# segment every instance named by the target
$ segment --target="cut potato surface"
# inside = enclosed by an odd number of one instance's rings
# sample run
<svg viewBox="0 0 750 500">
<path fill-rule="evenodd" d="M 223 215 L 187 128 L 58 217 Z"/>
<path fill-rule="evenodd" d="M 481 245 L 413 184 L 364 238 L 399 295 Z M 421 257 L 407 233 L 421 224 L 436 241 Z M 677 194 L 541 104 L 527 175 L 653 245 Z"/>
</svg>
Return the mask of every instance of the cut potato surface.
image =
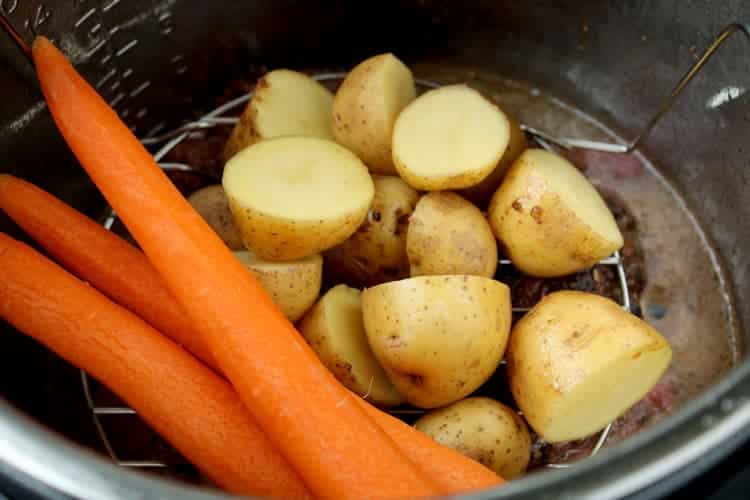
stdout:
<svg viewBox="0 0 750 500">
<path fill-rule="evenodd" d="M 623 238 L 612 214 L 596 189 L 580 171 L 559 155 L 539 149 L 528 149 L 516 160 L 492 200 L 489 211 L 489 219 L 495 235 L 501 242 L 514 265 L 527 274 L 540 277 L 561 276 L 588 269 L 623 246 Z"/>
<path fill-rule="evenodd" d="M 510 329 L 511 311 L 509 287 L 499 282 L 485 277 L 461 275 L 423 276 L 382 284 L 365 290 L 362 295 L 363 320 L 368 341 L 377 359 L 401 395 L 412 404 L 424 408 L 433 408 L 450 404 L 470 394 L 486 381 L 496 369 L 504 354 Z"/>
<path fill-rule="evenodd" d="M 333 103 L 333 94 L 318 82 L 305 74 L 285 69 L 279 69 L 268 73 L 258 80 L 253 95 L 241 117 L 239 122 L 234 128 L 225 148 L 225 157 L 227 161 L 239 151 L 259 140 L 284 136 L 306 136 L 333 139 L 331 123 L 331 115 Z"/>
<path fill-rule="evenodd" d="M 321 255 L 313 255 L 296 261 L 280 262 L 273 262 L 260 259 L 252 251 L 239 251 L 233 253 L 258 280 L 287 318 L 293 322 L 297 321 L 316 301 L 320 292 L 322 281 L 322 269 L 323 261 Z"/>
<path fill-rule="evenodd" d="M 411 276 L 450 274 L 468 274 L 489 277 L 494 276 L 498 263 L 497 243 L 488 222 L 478 208 L 455 193 L 447 192 L 430 192 L 421 197 L 410 219 L 406 242 L 406 248 L 410 265 Z"/>
<path fill-rule="evenodd" d="M 366 163 L 374 174 L 395 174 L 392 157 L 391 143 L 394 123 L 401 110 L 416 98 L 416 89 L 412 74 L 408 67 L 392 54 L 388 53 L 372 57 L 364 61 L 351 70 L 336 93 L 333 105 L 333 132 L 337 141 L 352 150 Z"/>
<path fill-rule="evenodd" d="M 528 141 L 525 134 L 521 128 L 520 123 L 514 118 L 506 114 L 510 124 L 510 133 L 509 144 L 495 169 L 480 183 L 460 191 L 459 194 L 482 210 L 487 209 L 493 195 L 497 190 L 512 164 L 528 147 Z"/>
<path fill-rule="evenodd" d="M 648 393 L 667 370 L 671 360 L 672 351 L 667 341 L 653 328 L 644 321 L 625 311 L 615 302 L 597 295 L 572 290 L 549 294 L 513 327 L 507 355 L 509 383 L 515 399 L 530 426 L 547 441 L 552 443 L 584 438 L 600 431 Z"/>
<path fill-rule="evenodd" d="M 484 397 L 470 397 L 443 408 L 435 410 L 420 418 L 414 425 L 416 429 L 428 435 L 438 442 L 455 450 L 491 469 L 506 480 L 513 480 L 523 475 L 530 461 L 531 455 L 531 439 L 526 423 L 514 410 L 492 399 Z"/>
<path fill-rule="evenodd" d="M 363 325 L 361 301 L 361 291 L 343 285 L 338 285 L 327 292 L 304 318 L 299 327 L 300 331 L 324 364 L 346 387 L 368 400 L 381 406 L 393 406 L 402 403 L 402 399 L 376 360 L 368 343 Z"/>
<path fill-rule="evenodd" d="M 417 189 L 433 191 L 468 188 L 481 182 L 495 169 L 505 152 L 510 140 L 510 122 L 501 110 L 477 91 L 464 84 L 446 86 L 426 92 L 405 108 L 398 117 L 393 131 L 393 160 L 399 175 L 408 183 Z"/>
<path fill-rule="evenodd" d="M 235 155 L 226 165 L 223 176 L 223 183 L 237 227 L 247 248 L 265 260 L 294 260 L 323 251 L 344 241 L 360 226 L 366 215 L 374 195 L 374 185 L 366 167 L 357 157 L 348 150 L 331 141 L 304 137 L 284 137 L 259 142 Z"/>
</svg>

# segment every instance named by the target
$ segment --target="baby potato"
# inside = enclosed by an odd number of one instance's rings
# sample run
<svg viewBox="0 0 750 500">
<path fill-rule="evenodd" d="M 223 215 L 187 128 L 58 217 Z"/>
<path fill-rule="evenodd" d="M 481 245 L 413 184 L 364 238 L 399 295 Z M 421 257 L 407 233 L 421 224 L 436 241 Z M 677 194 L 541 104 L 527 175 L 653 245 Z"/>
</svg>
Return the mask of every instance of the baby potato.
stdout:
<svg viewBox="0 0 750 500">
<path fill-rule="evenodd" d="M 514 410 L 492 399 L 483 397 L 470 397 L 443 408 L 435 410 L 418 419 L 414 425 L 416 429 L 426 434 L 438 442 L 453 449 L 491 469 L 506 480 L 511 480 L 521 477 L 525 472 L 531 457 L 531 439 L 526 423 Z"/>
<path fill-rule="evenodd" d="M 489 210 L 489 220 L 494 233 L 501 243 L 515 266 L 526 274 L 539 277 L 557 277 L 588 269 L 623 246 L 623 237 L 611 212 L 595 188 L 581 172 L 559 155 L 539 149 L 528 149 L 516 160 L 492 199 Z"/>
<path fill-rule="evenodd" d="M 656 330 L 639 318 L 626 312 L 615 302 L 597 295 L 574 291 L 562 291 L 547 295 L 514 326 L 508 348 L 507 371 L 510 387 L 516 401 L 529 425 L 548 442 L 553 443 L 584 438 L 600 431 L 648 393 L 665 373 L 670 363 L 672 352 L 670 345 Z"/>
<path fill-rule="evenodd" d="M 498 164 L 492 172 L 480 183 L 465 189 L 458 191 L 459 194 L 483 210 L 487 208 L 493 195 L 496 191 L 513 162 L 528 148 L 528 142 L 525 134 L 521 128 L 520 123 L 510 115 L 506 114 L 510 125 L 510 136 L 508 145 Z"/>
<path fill-rule="evenodd" d="M 368 340 L 375 356 L 401 395 L 411 404 L 424 408 L 433 408 L 450 404 L 470 394 L 486 381 L 496 369 L 504 354 L 510 329 L 511 315 L 510 292 L 506 285 L 484 277 L 464 275 L 443 275 L 439 276 L 423 276 L 385 283 L 365 290 L 362 294 L 363 321 Z"/>
<path fill-rule="evenodd" d="M 337 141 L 350 149 L 362 159 L 374 174 L 395 174 L 392 157 L 391 142 L 394 122 L 404 107 L 416 98 L 416 90 L 412 72 L 393 54 L 387 53 L 372 57 L 364 61 L 351 70 L 336 93 L 333 104 L 333 132 Z"/>
<path fill-rule="evenodd" d="M 510 142 L 511 126 L 507 117 L 495 104 L 467 85 L 459 84 L 446 86 L 424 93 L 405 108 L 397 118 L 393 132 L 393 162 L 398 173 L 405 181 L 418 190 L 429 191 L 463 189 L 479 184 L 497 167 Z"/>
<path fill-rule="evenodd" d="M 346 387 L 375 404 L 382 406 L 393 406 L 404 402 L 375 358 L 369 345 L 363 328 L 361 294 L 359 290 L 342 285 L 338 285 L 327 292 L 308 313 L 299 325 L 300 332 L 318 355 L 322 362 L 336 377 Z"/>
<path fill-rule="evenodd" d="M 498 263 L 497 243 L 488 222 L 478 208 L 455 193 L 447 192 L 430 192 L 421 197 L 410 219 L 406 241 L 406 249 L 410 266 L 411 276 L 449 274 L 468 274 L 489 277 L 494 276 Z"/>
<path fill-rule="evenodd" d="M 250 251 L 239 251 L 233 253 L 240 261 L 258 280 L 262 286 L 269 294 L 274 302 L 291 322 L 296 322 L 314 304 L 319 295 L 322 282 L 322 269 L 323 261 L 321 255 L 315 255 L 303 258 L 299 260 L 286 262 L 271 262 L 260 259 Z"/>
<path fill-rule="evenodd" d="M 198 190 L 194 192 L 188 197 L 188 201 L 196 211 L 220 237 L 231 250 L 240 250 L 244 249 L 241 237 L 234 223 L 228 201 L 223 188 L 221 185 L 211 185 Z"/>
<path fill-rule="evenodd" d="M 268 73 L 258 80 L 251 98 L 239 121 L 232 131 L 224 150 L 224 158 L 226 162 L 239 151 L 262 139 L 284 136 L 309 136 L 332 140 L 331 114 L 333 103 L 333 94 L 321 84 L 305 74 L 285 69 L 278 69 Z"/>
<path fill-rule="evenodd" d="M 409 219 L 419 198 L 419 193 L 396 176 L 373 176 L 375 195 L 365 221 L 349 239 L 325 253 L 326 271 L 331 270 L 341 281 L 359 286 L 372 286 L 388 281 L 409 277 L 409 263 L 406 250 L 406 237 Z"/>
<path fill-rule="evenodd" d="M 374 185 L 367 169 L 361 161 L 348 150 L 332 141 L 308 137 L 282 137 L 258 142 L 235 155 L 226 165 L 222 181 L 236 225 L 246 247 L 265 260 L 283 261 L 297 259 L 324 251 L 346 240 L 363 222 L 374 196 Z"/>
</svg>

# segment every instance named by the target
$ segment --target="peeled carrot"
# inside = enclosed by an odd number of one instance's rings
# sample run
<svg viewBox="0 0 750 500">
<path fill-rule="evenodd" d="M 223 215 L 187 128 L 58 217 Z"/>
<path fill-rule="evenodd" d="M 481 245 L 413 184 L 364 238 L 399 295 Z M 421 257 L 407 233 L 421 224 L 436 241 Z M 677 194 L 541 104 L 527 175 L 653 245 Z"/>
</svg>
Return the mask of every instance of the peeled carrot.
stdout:
<svg viewBox="0 0 750 500">
<path fill-rule="evenodd" d="M 32 50 L 41 86 L 58 128 L 84 168 L 125 223 L 209 347 L 223 372 L 227 375 L 256 421 L 317 496 L 332 498 L 397 498 L 431 496 L 444 492 L 411 461 L 356 402 L 355 398 L 331 375 L 258 283 L 170 182 L 147 151 L 113 111 L 49 41 L 41 37 L 35 40 Z"/>
<path fill-rule="evenodd" d="M 185 324 L 186 332 L 191 328 L 171 294 L 166 290 L 156 272 L 140 251 L 43 190 L 27 182 L 8 175 L 0 175 L 0 207 L 30 235 L 59 261 L 107 295 L 129 307 L 159 330 Z M 484 466 L 438 443 L 397 419 L 383 412 L 357 397 L 359 403 L 385 432 L 394 439 L 402 451 L 436 481 L 443 485 L 448 492 L 455 493 L 492 487 L 503 483 L 502 479 Z M 200 357 L 201 351 L 205 355 L 207 348 L 201 341 L 186 344 L 187 349 Z M 181 330 L 176 330 L 171 337 L 178 342 Z M 194 351 L 196 344 L 204 350 Z"/>
<path fill-rule="evenodd" d="M 503 479 L 491 470 L 479 463 L 464 456 L 452 449 L 440 444 L 428 436 L 402 421 L 380 410 L 362 399 L 358 398 L 360 405 L 391 438 L 398 442 L 403 452 L 413 461 L 417 463 L 449 493 L 454 494 L 487 489 L 499 486 L 505 483 Z"/>
<path fill-rule="evenodd" d="M 217 484 L 234 493 L 289 498 L 311 498 L 303 481 L 259 429 L 229 384 L 132 313 L 114 303 L 26 245 L 0 232 L 0 317 L 89 373 L 121 397 L 151 426 Z"/>
<path fill-rule="evenodd" d="M 146 257 L 137 248 L 45 191 L 25 181 L 3 173 L 0 177 L 0 207 L 28 234 L 69 271 L 88 282 L 116 302 L 132 311 L 213 368 L 218 368 L 208 347 L 164 284 L 156 271 Z"/>
</svg>

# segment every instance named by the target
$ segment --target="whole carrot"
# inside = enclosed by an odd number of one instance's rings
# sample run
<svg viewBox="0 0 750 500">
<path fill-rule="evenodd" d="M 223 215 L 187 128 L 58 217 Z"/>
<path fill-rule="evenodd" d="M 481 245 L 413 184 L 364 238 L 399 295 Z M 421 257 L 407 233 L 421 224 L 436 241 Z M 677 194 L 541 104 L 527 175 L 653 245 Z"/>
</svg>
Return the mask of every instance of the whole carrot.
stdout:
<svg viewBox="0 0 750 500">
<path fill-rule="evenodd" d="M 135 304 L 131 309 L 157 328 L 162 324 L 167 328 L 184 323 L 186 328 L 191 329 L 189 321 L 183 319 L 178 305 L 163 285 L 155 270 L 139 250 L 103 228 L 50 194 L 27 182 L 8 175 L 0 175 L 0 207 L 30 235 L 59 261 L 113 299 L 126 305 Z M 502 479 L 482 465 L 438 443 L 359 398 L 358 402 L 409 458 L 416 463 L 431 477 L 452 493 L 492 487 L 503 483 Z M 195 355 L 208 351 L 202 342 L 192 342 L 184 346 Z M 195 344 L 206 349 L 195 353 Z M 174 338 L 184 331 L 177 330 L 170 337 Z"/>
<path fill-rule="evenodd" d="M 208 347 L 162 281 L 158 274 L 146 257 L 137 248 L 45 191 L 25 181 L 3 173 L 0 177 L 0 208 L 51 255 L 67 269 L 96 288 L 116 302 L 132 311 L 213 368 L 218 368 Z"/>
<path fill-rule="evenodd" d="M 210 348 L 213 355 L 262 429 L 307 483 L 314 495 L 330 498 L 398 498 L 432 496 L 442 493 L 441 488 L 424 474 L 371 419 L 342 385 L 331 375 L 251 274 L 247 271 L 171 183 L 147 151 L 113 111 L 47 39 L 36 38 L 32 50 L 41 86 L 57 126 L 76 156 L 133 235 Z"/>
<path fill-rule="evenodd" d="M 254 422 L 229 384 L 186 352 L 164 337 L 132 313 L 115 304 L 91 287 L 86 285 L 28 246 L 0 232 L 0 316 L 21 331 L 34 338 L 73 364 L 85 370 L 121 397 L 151 426 L 217 484 L 234 493 L 291 498 L 310 498 L 303 482 Z"/>
</svg>

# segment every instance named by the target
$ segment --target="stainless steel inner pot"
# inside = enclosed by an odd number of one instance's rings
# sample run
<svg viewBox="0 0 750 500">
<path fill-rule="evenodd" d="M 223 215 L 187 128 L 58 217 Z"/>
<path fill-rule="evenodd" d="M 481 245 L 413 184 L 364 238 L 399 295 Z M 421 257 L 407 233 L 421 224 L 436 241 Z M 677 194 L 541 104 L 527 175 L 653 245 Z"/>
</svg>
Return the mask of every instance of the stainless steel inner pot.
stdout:
<svg viewBox="0 0 750 500">
<path fill-rule="evenodd" d="M 218 0 L 198 3 L 185 0 L 0 0 L 0 10 L 28 41 L 37 33 L 52 37 L 141 137 L 164 130 L 215 106 L 215 99 L 236 81 L 274 67 L 342 69 L 376 52 L 392 51 L 417 68 L 436 76 L 436 68 L 454 68 L 451 78 L 523 82 L 581 110 L 620 138 L 633 138 L 699 52 L 729 22 L 750 20 L 750 6 L 741 0 L 636 2 L 473 1 L 460 3 L 433 0 L 364 2 L 279 0 L 272 2 Z M 685 263 L 695 251 L 703 256 L 691 265 L 673 266 L 669 287 L 685 292 L 671 329 L 680 333 L 679 316 L 703 320 L 685 327 L 691 339 L 678 345 L 682 367 L 707 367 L 709 357 L 692 354 L 728 345 L 726 363 L 714 363 L 689 393 L 679 410 L 627 440 L 569 469 L 547 471 L 473 498 L 589 498 L 652 497 L 678 486 L 735 449 L 750 435 L 750 366 L 743 347 L 750 318 L 748 199 L 750 108 L 746 90 L 750 85 L 750 46 L 739 36 L 729 41 L 638 151 L 671 194 L 671 204 L 652 204 L 640 217 L 656 233 L 645 259 Z M 0 475 L 44 497 L 70 495 L 83 498 L 197 498 L 218 493 L 181 484 L 178 478 L 159 478 L 114 466 L 104 454 L 83 396 L 79 371 L 5 326 L 0 362 Z M 105 206 L 56 131 L 37 88 L 33 70 L 6 37 L 0 37 L 0 145 L 2 169 L 41 185 L 92 217 L 101 217 Z M 691 236 L 668 247 L 659 244 L 684 228 Z M 8 220 L 0 216 L 0 229 L 22 237 Z"/>
</svg>

